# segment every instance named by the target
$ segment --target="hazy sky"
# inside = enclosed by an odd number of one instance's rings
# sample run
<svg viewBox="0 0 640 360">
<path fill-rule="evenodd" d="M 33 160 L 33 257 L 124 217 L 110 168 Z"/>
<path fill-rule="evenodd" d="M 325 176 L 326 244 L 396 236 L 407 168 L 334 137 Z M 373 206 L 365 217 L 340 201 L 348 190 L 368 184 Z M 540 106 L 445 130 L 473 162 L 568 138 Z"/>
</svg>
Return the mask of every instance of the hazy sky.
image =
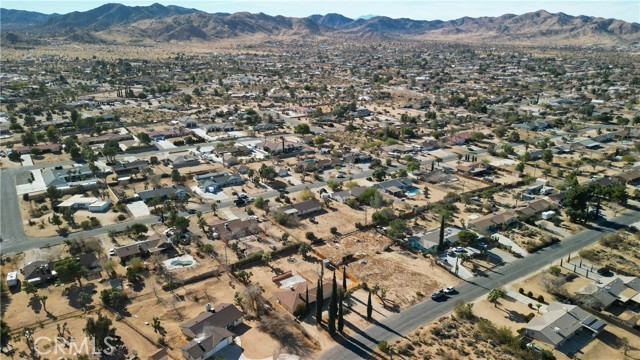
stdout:
<svg viewBox="0 0 640 360">
<path fill-rule="evenodd" d="M 353 18 L 368 14 L 429 20 L 448 20 L 462 17 L 497 16 L 507 13 L 519 14 L 542 9 L 552 12 L 562 12 L 572 15 L 586 15 L 620 19 L 632 22 L 640 22 L 640 0 L 562 0 L 558 1 L 548 0 L 533 1 L 525 0 L 496 0 L 490 1 L 468 0 L 402 0 L 398 1 L 382 0 L 302 0 L 292 1 L 270 0 L 175 0 L 171 1 L 159 0 L 154 1 L 132 0 L 112 1 L 86 0 L 28 0 L 24 1 L 8 0 L 0 0 L 0 5 L 4 8 L 37 11 L 47 13 L 66 13 L 74 11 L 85 11 L 109 2 L 118 2 L 128 5 L 148 5 L 157 2 L 167 5 L 177 5 L 202 10 L 208 12 L 236 12 L 240 11 L 261 12 L 271 15 L 279 15 L 303 17 L 313 14 L 322 14 L 334 12 Z"/>
</svg>

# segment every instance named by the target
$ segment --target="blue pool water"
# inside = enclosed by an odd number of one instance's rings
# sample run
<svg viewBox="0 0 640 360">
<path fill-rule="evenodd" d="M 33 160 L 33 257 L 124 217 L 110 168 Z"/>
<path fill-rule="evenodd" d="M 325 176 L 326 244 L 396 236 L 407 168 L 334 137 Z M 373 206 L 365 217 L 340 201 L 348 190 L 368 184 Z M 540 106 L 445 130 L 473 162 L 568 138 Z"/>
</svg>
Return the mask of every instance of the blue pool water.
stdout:
<svg viewBox="0 0 640 360">
<path fill-rule="evenodd" d="M 407 189 L 406 194 L 412 196 L 414 196 L 420 194 L 420 189 L 419 189 L 415 187 L 411 187 Z"/>
</svg>

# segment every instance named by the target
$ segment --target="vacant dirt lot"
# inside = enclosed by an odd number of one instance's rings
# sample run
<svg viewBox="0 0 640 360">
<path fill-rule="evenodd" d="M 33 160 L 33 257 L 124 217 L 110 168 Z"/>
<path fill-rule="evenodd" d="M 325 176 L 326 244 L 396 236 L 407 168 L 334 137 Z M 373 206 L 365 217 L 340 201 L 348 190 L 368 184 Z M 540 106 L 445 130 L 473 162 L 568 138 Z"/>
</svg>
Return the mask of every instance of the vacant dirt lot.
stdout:
<svg viewBox="0 0 640 360">
<path fill-rule="evenodd" d="M 334 263 L 339 263 L 344 256 L 352 255 L 354 260 L 348 263 L 347 270 L 370 287 L 377 285 L 387 291 L 385 305 L 391 308 L 398 309 L 405 307 L 421 299 L 419 292 L 423 295 L 428 295 L 437 289 L 453 285 L 460 281 L 452 275 L 429 260 L 396 247 L 391 247 L 383 252 L 383 246 L 390 244 L 390 240 L 386 236 L 373 232 L 359 232 L 354 234 L 326 244 L 317 248 L 318 253 L 329 258 Z"/>
</svg>

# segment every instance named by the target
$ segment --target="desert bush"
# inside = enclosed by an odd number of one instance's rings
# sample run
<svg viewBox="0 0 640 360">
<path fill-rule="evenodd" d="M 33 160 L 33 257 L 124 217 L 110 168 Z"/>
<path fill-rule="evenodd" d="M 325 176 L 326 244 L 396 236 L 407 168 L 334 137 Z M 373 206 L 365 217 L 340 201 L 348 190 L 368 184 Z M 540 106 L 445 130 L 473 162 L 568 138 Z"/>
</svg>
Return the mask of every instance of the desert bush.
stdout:
<svg viewBox="0 0 640 360">
<path fill-rule="evenodd" d="M 550 267 L 548 272 L 553 275 L 555 276 L 559 276 L 561 274 L 561 270 L 559 266 L 555 265 Z"/>
<path fill-rule="evenodd" d="M 523 288 L 519 288 L 518 292 L 521 294 L 524 294 L 524 289 Z"/>
<path fill-rule="evenodd" d="M 528 290 L 527 295 L 529 298 L 533 298 L 533 294 L 530 290 L 529 292 Z"/>
<path fill-rule="evenodd" d="M 537 301 L 540 303 L 544 303 L 545 301 L 544 302 L 544 297 L 541 295 L 540 294 L 537 298 Z"/>
<path fill-rule="evenodd" d="M 391 349 L 391 345 L 386 341 L 379 341 L 377 345 L 378 350 L 379 350 L 384 353 L 387 354 L 389 353 Z"/>
<path fill-rule="evenodd" d="M 590 261 L 594 261 L 598 259 L 598 253 L 596 250 L 592 249 L 583 249 L 578 252 L 579 256 L 584 259 Z"/>
</svg>

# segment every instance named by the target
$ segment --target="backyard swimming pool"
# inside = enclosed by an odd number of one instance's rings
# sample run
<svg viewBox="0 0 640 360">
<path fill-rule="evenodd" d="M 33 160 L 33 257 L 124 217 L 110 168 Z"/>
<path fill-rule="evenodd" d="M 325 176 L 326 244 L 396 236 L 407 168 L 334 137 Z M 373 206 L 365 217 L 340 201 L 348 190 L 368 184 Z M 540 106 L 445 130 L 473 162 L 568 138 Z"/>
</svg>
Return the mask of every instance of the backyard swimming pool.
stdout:
<svg viewBox="0 0 640 360">
<path fill-rule="evenodd" d="M 420 189 L 415 187 L 411 187 L 407 189 L 406 194 L 410 196 L 414 196 L 420 194 Z"/>
<path fill-rule="evenodd" d="M 194 266 L 196 262 L 191 255 L 184 255 L 179 257 L 171 259 L 165 260 L 164 263 L 165 268 L 169 270 Z"/>
</svg>

